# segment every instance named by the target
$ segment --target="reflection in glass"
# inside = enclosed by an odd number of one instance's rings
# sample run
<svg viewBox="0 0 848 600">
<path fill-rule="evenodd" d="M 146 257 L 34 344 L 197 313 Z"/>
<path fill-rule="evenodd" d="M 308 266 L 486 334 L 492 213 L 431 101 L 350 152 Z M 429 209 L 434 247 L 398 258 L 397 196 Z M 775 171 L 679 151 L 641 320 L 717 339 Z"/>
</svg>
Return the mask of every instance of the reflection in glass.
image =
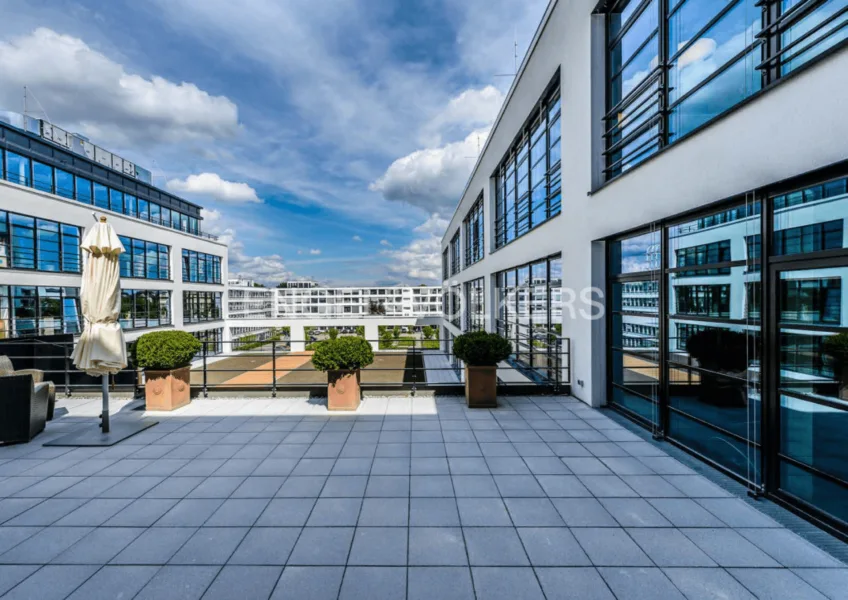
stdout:
<svg viewBox="0 0 848 600">
<path fill-rule="evenodd" d="M 627 274 L 645 272 L 658 269 L 660 265 L 660 248 L 661 238 L 660 233 L 655 231 L 611 243 L 611 266 L 614 274 Z"/>
</svg>

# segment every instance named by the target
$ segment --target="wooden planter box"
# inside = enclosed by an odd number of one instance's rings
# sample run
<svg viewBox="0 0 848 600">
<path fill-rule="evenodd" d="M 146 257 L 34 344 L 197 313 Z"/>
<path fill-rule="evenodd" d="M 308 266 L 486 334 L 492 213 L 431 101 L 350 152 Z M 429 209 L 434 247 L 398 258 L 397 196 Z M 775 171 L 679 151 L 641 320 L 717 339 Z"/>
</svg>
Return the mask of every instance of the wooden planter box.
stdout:
<svg viewBox="0 0 848 600">
<path fill-rule="evenodd" d="M 497 407 L 497 366 L 473 366 L 465 365 L 465 394 L 468 408 L 493 408 Z"/>
<path fill-rule="evenodd" d="M 190 365 L 172 370 L 145 370 L 146 381 L 145 388 L 146 409 L 153 411 L 173 411 L 190 403 Z"/>
<path fill-rule="evenodd" d="M 360 370 L 353 371 L 328 371 L 328 410 L 333 411 L 354 411 L 358 409 L 361 401 L 360 378 Z"/>
</svg>

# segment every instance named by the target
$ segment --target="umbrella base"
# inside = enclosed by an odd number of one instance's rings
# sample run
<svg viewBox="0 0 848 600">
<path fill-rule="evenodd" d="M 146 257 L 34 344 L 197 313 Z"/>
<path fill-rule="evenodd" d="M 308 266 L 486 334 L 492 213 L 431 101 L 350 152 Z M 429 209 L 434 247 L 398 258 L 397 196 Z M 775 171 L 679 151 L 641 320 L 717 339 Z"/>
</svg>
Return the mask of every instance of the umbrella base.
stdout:
<svg viewBox="0 0 848 600">
<path fill-rule="evenodd" d="M 83 430 L 60 437 L 43 444 L 43 446 L 74 447 L 105 447 L 112 446 L 157 424 L 157 420 L 146 419 L 113 421 L 110 432 L 104 434 L 99 427 L 87 427 Z"/>
</svg>

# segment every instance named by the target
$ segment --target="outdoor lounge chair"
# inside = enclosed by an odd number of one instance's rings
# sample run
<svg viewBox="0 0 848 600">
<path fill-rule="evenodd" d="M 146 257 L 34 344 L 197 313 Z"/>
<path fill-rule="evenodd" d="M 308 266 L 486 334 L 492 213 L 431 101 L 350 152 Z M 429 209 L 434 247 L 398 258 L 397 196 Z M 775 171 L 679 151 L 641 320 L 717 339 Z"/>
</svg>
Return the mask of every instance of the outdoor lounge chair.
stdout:
<svg viewBox="0 0 848 600">
<path fill-rule="evenodd" d="M 5 444 L 9 443 L 28 442 L 45 429 L 49 400 L 49 387 L 47 383 L 35 383 L 31 374 L 0 376 L 0 443 Z"/>
<path fill-rule="evenodd" d="M 36 369 L 29 369 L 15 370 L 10 358 L 6 356 L 0 355 L 0 377 L 15 375 L 31 375 L 33 379 L 34 384 L 46 383 L 49 389 L 49 400 L 47 416 L 47 421 L 53 420 L 55 405 L 55 385 L 52 381 L 44 382 L 44 371 Z"/>
</svg>

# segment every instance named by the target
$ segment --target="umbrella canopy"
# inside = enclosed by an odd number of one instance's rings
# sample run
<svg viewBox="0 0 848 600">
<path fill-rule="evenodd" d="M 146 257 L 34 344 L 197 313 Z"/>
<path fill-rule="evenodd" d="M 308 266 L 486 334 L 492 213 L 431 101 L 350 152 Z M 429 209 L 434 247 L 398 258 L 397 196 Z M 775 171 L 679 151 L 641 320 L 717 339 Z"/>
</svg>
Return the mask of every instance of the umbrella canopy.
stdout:
<svg viewBox="0 0 848 600">
<path fill-rule="evenodd" d="M 81 293 L 82 312 L 85 324 L 83 332 L 72 355 L 74 364 L 89 375 L 98 376 L 116 373 L 127 366 L 126 344 L 118 320 L 121 307 L 119 257 L 125 250 L 114 230 L 106 221 L 105 217 L 101 217 L 99 222 L 88 231 L 81 245 L 86 257 L 84 268 Z"/>
</svg>

